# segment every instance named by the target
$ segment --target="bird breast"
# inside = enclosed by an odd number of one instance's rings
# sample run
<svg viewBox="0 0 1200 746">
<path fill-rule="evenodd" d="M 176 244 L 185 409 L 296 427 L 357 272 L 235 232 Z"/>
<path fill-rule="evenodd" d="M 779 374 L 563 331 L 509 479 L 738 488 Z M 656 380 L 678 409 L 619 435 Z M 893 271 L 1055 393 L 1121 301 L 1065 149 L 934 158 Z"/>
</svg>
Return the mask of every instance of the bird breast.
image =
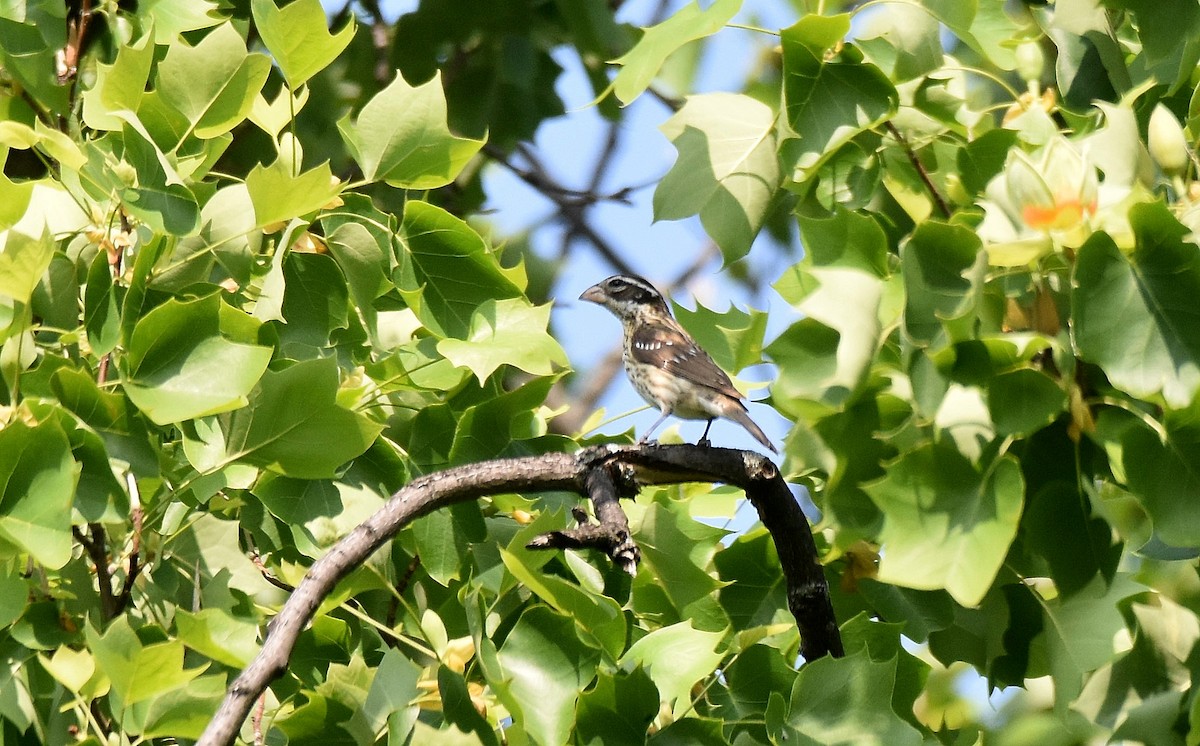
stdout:
<svg viewBox="0 0 1200 746">
<path fill-rule="evenodd" d="M 704 393 L 716 394 L 707 391 L 706 387 L 691 384 L 657 367 L 632 360 L 629 356 L 625 356 L 624 362 L 629 379 L 640 396 L 648 403 L 655 407 L 661 407 L 678 418 L 705 420 L 721 416 L 722 412 L 714 400 L 720 396 L 703 397 Z"/>
</svg>

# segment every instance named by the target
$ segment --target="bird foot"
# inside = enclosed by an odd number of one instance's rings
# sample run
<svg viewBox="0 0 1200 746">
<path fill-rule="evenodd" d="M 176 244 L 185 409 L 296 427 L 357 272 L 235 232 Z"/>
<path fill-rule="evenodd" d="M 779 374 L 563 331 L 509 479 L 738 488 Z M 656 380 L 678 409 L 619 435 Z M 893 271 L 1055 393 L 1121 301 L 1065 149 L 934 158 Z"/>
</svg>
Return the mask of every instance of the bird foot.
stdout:
<svg viewBox="0 0 1200 746">
<path fill-rule="evenodd" d="M 696 445 L 700 447 L 709 448 L 713 447 L 711 441 L 706 437 L 702 437 L 697 441 Z"/>
</svg>

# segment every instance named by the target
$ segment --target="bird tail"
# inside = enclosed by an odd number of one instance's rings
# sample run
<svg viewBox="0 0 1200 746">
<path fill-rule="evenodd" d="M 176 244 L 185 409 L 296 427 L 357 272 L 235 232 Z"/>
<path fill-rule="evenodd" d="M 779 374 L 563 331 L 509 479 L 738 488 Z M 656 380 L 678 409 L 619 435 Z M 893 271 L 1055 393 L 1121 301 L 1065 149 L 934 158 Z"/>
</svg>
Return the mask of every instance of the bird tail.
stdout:
<svg viewBox="0 0 1200 746">
<path fill-rule="evenodd" d="M 778 453 L 778 451 L 758 425 L 751 419 L 742 402 L 734 401 L 735 406 L 726 407 L 725 416 L 740 425 L 750 433 L 754 438 L 773 453 Z"/>
</svg>

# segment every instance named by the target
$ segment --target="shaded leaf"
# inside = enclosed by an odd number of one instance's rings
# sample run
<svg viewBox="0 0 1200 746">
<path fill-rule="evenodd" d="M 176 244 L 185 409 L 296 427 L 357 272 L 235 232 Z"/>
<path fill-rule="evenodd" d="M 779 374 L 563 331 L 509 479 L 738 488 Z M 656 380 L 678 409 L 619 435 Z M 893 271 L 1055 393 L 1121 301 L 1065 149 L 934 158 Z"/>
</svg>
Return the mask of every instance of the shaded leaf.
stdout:
<svg viewBox="0 0 1200 746">
<path fill-rule="evenodd" d="M 826 61 L 826 51 L 841 43 L 851 27 L 849 15 L 829 17 L 810 15 L 781 32 L 783 54 L 785 114 L 790 128 L 801 136 L 795 155 L 796 167 L 810 170 L 860 132 L 875 126 L 892 115 L 898 106 L 898 96 L 891 82 L 872 64 Z"/>
<path fill-rule="evenodd" d="M 1200 308 L 1193 302 L 1200 292 L 1200 257 L 1194 244 L 1183 240 L 1188 231 L 1161 202 L 1136 205 L 1130 210 L 1130 220 L 1138 240 L 1133 256 L 1126 257 L 1105 233 L 1096 233 L 1079 251 L 1072 283 L 1073 338 L 1081 357 L 1102 366 L 1111 383 L 1136 396 L 1146 397 L 1160 394 L 1172 407 L 1183 407 L 1191 402 L 1200 386 Z"/>
<path fill-rule="evenodd" d="M 998 459 L 984 474 L 977 471 L 968 460 L 950 445 L 926 444 L 904 454 L 888 468 L 886 478 L 865 487 L 885 517 L 880 536 L 882 546 L 879 580 L 924 590 L 944 588 L 960 603 L 970 607 L 980 602 L 990 587 L 1015 536 L 1023 503 L 1024 483 L 1017 460 L 1007 456 Z"/>
</svg>

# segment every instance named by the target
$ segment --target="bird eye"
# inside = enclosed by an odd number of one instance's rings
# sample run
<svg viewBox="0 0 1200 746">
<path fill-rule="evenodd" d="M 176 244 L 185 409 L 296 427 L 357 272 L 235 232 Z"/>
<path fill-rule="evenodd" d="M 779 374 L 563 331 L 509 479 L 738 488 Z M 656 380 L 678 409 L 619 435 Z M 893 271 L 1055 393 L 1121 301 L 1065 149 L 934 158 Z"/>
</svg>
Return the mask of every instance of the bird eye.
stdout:
<svg viewBox="0 0 1200 746">
<path fill-rule="evenodd" d="M 625 287 L 628 284 L 623 280 L 615 277 L 610 279 L 607 284 L 609 288 L 613 290 L 619 290 Z"/>
</svg>

